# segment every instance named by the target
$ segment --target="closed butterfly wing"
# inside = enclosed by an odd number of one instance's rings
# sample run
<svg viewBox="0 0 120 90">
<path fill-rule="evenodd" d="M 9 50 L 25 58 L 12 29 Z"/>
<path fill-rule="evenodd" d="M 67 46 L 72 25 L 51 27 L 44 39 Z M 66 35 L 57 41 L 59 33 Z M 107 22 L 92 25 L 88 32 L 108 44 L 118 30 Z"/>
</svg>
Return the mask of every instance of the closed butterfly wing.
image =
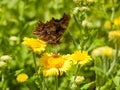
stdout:
<svg viewBox="0 0 120 90">
<path fill-rule="evenodd" d="M 37 26 L 33 33 L 34 34 L 36 35 L 41 39 L 45 41 L 49 44 L 59 44 L 60 43 L 60 39 L 63 34 L 67 28 L 70 18 L 70 16 L 66 14 L 64 14 L 62 18 L 60 20 L 52 18 L 51 20 L 45 23 L 44 23 L 40 21 L 39 21 Z"/>
</svg>

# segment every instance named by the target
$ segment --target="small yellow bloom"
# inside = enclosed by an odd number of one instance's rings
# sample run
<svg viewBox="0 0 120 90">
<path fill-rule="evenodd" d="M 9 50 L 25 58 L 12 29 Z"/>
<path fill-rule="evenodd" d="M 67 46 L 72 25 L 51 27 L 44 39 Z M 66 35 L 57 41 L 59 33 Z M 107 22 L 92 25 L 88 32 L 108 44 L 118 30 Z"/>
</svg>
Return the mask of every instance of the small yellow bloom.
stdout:
<svg viewBox="0 0 120 90">
<path fill-rule="evenodd" d="M 92 57 L 105 56 L 110 57 L 114 56 L 115 51 L 113 50 L 115 49 L 111 49 L 113 48 L 106 46 L 101 47 L 97 48 L 92 51 Z"/>
<path fill-rule="evenodd" d="M 109 39 L 114 41 L 115 42 L 119 42 L 120 40 L 120 30 L 115 30 L 117 31 L 113 31 L 109 32 Z"/>
<path fill-rule="evenodd" d="M 24 73 L 22 73 L 18 75 L 16 79 L 17 79 L 17 81 L 21 83 L 26 81 L 28 79 L 28 75 Z"/>
<path fill-rule="evenodd" d="M 119 26 L 120 26 L 120 17 L 116 18 L 114 20 L 114 25 Z"/>
<path fill-rule="evenodd" d="M 114 50 L 112 48 L 106 47 L 105 49 L 104 47 L 103 54 L 103 55 L 107 56 L 111 56 L 114 55 Z"/>
<path fill-rule="evenodd" d="M 44 67 L 43 71 L 43 75 L 46 76 L 56 76 L 64 74 L 62 73 L 68 71 L 70 69 L 72 62 L 71 63 L 71 59 L 70 57 L 69 59 L 70 55 L 63 55 L 63 56 L 59 54 L 51 54 L 45 53 L 40 59 L 40 65 Z"/>
<path fill-rule="evenodd" d="M 85 51 L 81 51 L 79 50 L 77 51 L 76 51 L 72 54 L 73 64 L 77 64 L 77 63 L 81 65 L 83 65 L 87 63 L 91 60 L 93 59 L 88 55 L 89 54 Z"/>
<path fill-rule="evenodd" d="M 29 47 L 35 52 L 41 52 L 45 50 L 46 46 L 46 42 L 43 41 L 38 39 L 30 38 L 25 37 L 23 43 L 25 45 Z"/>
<path fill-rule="evenodd" d="M 107 29 L 111 29 L 111 25 L 112 26 L 110 21 L 107 20 L 105 23 L 105 28 Z"/>
</svg>

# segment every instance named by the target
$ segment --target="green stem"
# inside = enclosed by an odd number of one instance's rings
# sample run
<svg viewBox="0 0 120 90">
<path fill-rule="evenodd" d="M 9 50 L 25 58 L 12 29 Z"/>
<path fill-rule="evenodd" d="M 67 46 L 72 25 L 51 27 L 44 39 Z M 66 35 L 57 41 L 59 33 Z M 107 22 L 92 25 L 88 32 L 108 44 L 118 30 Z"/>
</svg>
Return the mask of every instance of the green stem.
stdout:
<svg viewBox="0 0 120 90">
<path fill-rule="evenodd" d="M 58 90 L 58 76 L 55 76 L 55 80 L 56 86 L 56 90 Z"/>
<path fill-rule="evenodd" d="M 105 5 L 103 3 L 102 6 L 102 11 L 103 11 L 106 18 L 109 19 L 111 18 L 109 16 L 105 9 Z"/>
<path fill-rule="evenodd" d="M 43 82 L 44 86 L 43 90 L 45 90 L 46 87 L 46 90 L 49 90 L 49 88 L 48 88 L 46 83 L 46 79 L 43 79 Z"/>
<path fill-rule="evenodd" d="M 114 1 L 115 0 L 112 0 L 112 10 L 111 21 L 113 22 L 114 17 L 115 13 Z"/>
<path fill-rule="evenodd" d="M 107 69 L 107 59 L 106 61 L 105 56 L 102 56 L 102 62 L 103 68 L 103 72 L 106 73 Z"/>
<path fill-rule="evenodd" d="M 36 58 L 36 56 L 34 52 L 33 53 L 33 57 L 35 68 L 35 72 L 38 73 L 37 70 Z"/>
<path fill-rule="evenodd" d="M 82 37 L 81 27 L 78 21 L 78 19 L 74 14 L 74 19 L 78 28 L 80 29 L 80 34 L 82 39 Z M 81 22 L 81 21 L 80 20 L 80 22 Z"/>
<path fill-rule="evenodd" d="M 7 80 L 3 82 L 2 90 L 6 90 L 7 88 L 8 80 Z"/>
<path fill-rule="evenodd" d="M 75 48 L 79 49 L 78 45 L 75 39 L 70 31 L 71 30 L 68 30 L 69 34 L 71 37 L 73 41 Z"/>
<path fill-rule="evenodd" d="M 79 22 L 82 23 L 80 20 L 78 23 L 78 19 L 74 14 L 74 19 L 78 28 L 81 30 L 79 30 L 80 32 L 80 49 L 83 50 L 83 46 L 84 42 L 83 37 L 85 36 L 83 36 L 81 27 L 82 27 L 80 23 L 79 25 Z"/>
<path fill-rule="evenodd" d="M 36 55 L 33 51 L 33 59 L 35 68 L 35 72 L 40 82 L 39 81 L 39 86 L 40 90 L 45 87 L 42 86 L 44 86 L 42 82 L 41 84 L 42 81 L 40 76 L 37 70 L 36 57 Z"/>
<path fill-rule="evenodd" d="M 118 45 L 116 41 L 115 46 L 115 50 L 116 50 L 113 62 L 112 62 L 111 66 L 106 75 L 109 75 L 113 69 L 116 63 L 118 56 Z"/>
<path fill-rule="evenodd" d="M 99 81 L 98 72 L 99 71 L 95 70 L 95 74 L 96 86 L 96 90 L 100 90 L 98 89 L 99 87 L 99 83 L 98 85 Z M 95 59 L 94 60 L 94 67 L 97 67 L 98 65 Z M 99 61 L 99 60 L 98 59 L 98 61 Z"/>
<path fill-rule="evenodd" d="M 5 80 L 3 71 L 1 77 L 1 82 L 4 82 Z"/>
<path fill-rule="evenodd" d="M 77 69 L 75 74 L 74 81 L 75 83 L 76 78 L 78 75 L 79 70 L 80 66 L 77 62 Z"/>
<path fill-rule="evenodd" d="M 94 65 L 95 71 L 95 75 L 96 89 L 94 90 L 100 90 L 101 84 L 102 81 L 103 83 L 103 79 L 100 74 L 101 72 L 103 75 L 104 71 L 101 70 L 103 70 L 103 61 L 102 57 L 98 57 L 94 59 Z M 98 67 L 98 71 L 97 69 Z M 100 69 L 101 71 L 99 71 Z"/>
<path fill-rule="evenodd" d="M 80 25 L 77 20 L 76 16 L 74 14 L 74 19 L 78 28 L 80 29 L 81 28 Z M 81 32 L 80 33 L 81 35 Z"/>
</svg>

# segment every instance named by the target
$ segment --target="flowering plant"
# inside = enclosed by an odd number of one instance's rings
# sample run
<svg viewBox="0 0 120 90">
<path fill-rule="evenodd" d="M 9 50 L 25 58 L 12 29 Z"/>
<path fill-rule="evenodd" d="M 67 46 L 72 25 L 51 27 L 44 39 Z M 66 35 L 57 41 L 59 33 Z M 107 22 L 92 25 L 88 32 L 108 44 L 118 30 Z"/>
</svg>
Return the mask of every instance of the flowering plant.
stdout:
<svg viewBox="0 0 120 90">
<path fill-rule="evenodd" d="M 120 90 L 120 36 L 120 7 L 119 0 L 48 0 L 30 0 L 0 0 L 0 90 Z"/>
</svg>

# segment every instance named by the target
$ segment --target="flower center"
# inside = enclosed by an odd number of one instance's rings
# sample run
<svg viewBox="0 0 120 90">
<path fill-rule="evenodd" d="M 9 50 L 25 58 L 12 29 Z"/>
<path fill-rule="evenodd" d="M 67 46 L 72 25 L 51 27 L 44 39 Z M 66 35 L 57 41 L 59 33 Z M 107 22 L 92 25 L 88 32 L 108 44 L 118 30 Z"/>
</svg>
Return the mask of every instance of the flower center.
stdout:
<svg viewBox="0 0 120 90">
<path fill-rule="evenodd" d="M 55 54 L 51 56 L 48 62 L 49 64 L 48 68 L 52 68 L 50 67 L 54 68 L 57 68 L 58 69 L 62 67 L 64 63 L 64 58 L 62 56 Z"/>
</svg>

